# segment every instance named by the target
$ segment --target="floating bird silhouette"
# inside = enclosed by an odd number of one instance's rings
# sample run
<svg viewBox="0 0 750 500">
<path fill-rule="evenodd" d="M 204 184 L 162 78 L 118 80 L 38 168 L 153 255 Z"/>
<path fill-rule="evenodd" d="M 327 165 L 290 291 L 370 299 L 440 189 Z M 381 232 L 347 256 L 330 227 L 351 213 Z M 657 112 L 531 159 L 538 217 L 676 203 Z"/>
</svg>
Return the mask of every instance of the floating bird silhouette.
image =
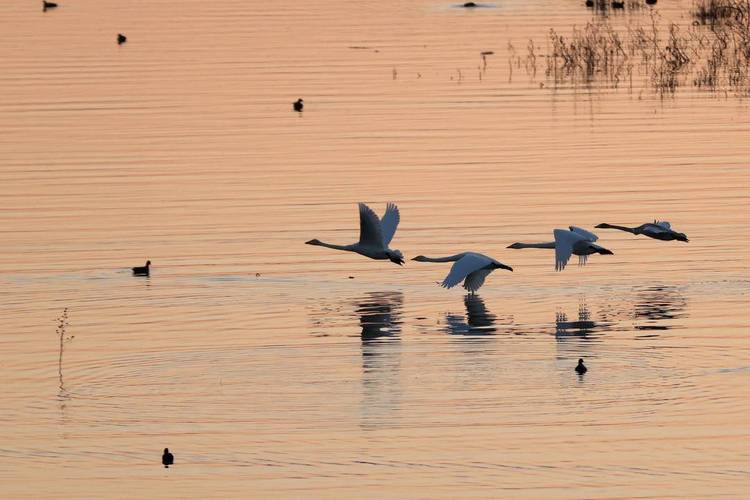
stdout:
<svg viewBox="0 0 750 500">
<path fill-rule="evenodd" d="M 657 0 L 645 0 L 645 3 L 648 5 L 655 5 L 657 2 Z"/>
<path fill-rule="evenodd" d="M 149 276 L 150 274 L 150 269 L 151 261 L 147 260 L 144 266 L 137 266 L 132 268 L 133 275 L 140 276 Z"/>
<path fill-rule="evenodd" d="M 308 240 L 306 244 L 325 247 L 333 249 L 354 252 L 369 258 L 377 260 L 388 260 L 402 266 L 404 262 L 403 254 L 398 250 L 390 249 L 389 246 L 395 234 L 400 218 L 398 207 L 392 203 L 388 203 L 385 213 L 381 220 L 365 203 L 359 203 L 360 229 L 360 238 L 358 242 L 350 245 L 338 245 L 325 243 L 316 239 Z"/>
<path fill-rule="evenodd" d="M 48 9 L 56 8 L 58 5 L 57 3 L 51 2 L 50 2 L 43 0 L 43 11 L 45 11 Z"/>
<path fill-rule="evenodd" d="M 471 1 L 469 2 L 467 2 L 462 5 L 465 8 L 473 8 L 478 6 L 475 2 Z"/>
<path fill-rule="evenodd" d="M 411 260 L 421 262 L 454 262 L 449 273 L 440 285 L 445 288 L 449 289 L 463 281 L 463 287 L 468 291 L 473 294 L 483 285 L 485 280 L 490 273 L 496 269 L 514 270 L 510 267 L 488 256 L 474 252 L 465 252 L 454 255 L 445 257 L 432 258 L 420 255 Z"/>
<path fill-rule="evenodd" d="M 127 37 L 124 34 L 120 33 L 117 37 L 117 42 L 119 46 L 127 41 Z"/>
<path fill-rule="evenodd" d="M 569 226 L 569 230 L 557 229 L 553 231 L 555 241 L 542 243 L 514 243 L 507 247 L 516 249 L 531 248 L 536 248 L 555 249 L 555 267 L 556 271 L 562 271 L 566 266 L 572 254 L 579 256 L 579 265 L 585 265 L 587 261 L 588 256 L 596 253 L 613 255 L 613 252 L 594 243 L 598 238 L 595 234 L 575 226 Z"/>
<path fill-rule="evenodd" d="M 644 235 L 658 240 L 669 241 L 675 240 L 685 242 L 690 242 L 685 233 L 680 233 L 672 229 L 670 223 L 665 221 L 655 221 L 652 223 L 646 223 L 634 228 L 604 223 L 598 224 L 595 228 L 616 229 L 638 235 Z"/>
<path fill-rule="evenodd" d="M 302 98 L 299 98 L 298 100 L 293 103 L 293 107 L 294 111 L 301 112 L 302 112 L 304 107 L 304 103 Z"/>
<path fill-rule="evenodd" d="M 583 359 L 579 359 L 578 361 L 578 365 L 575 367 L 575 371 L 580 375 L 582 375 L 587 372 L 587 368 L 584 364 Z"/>
<path fill-rule="evenodd" d="M 170 453 L 168 448 L 165 448 L 162 457 L 162 464 L 163 464 L 165 468 L 169 468 L 169 466 L 174 464 L 174 456 L 171 452 Z"/>
<path fill-rule="evenodd" d="M 625 5 L 625 3 L 624 1 L 614 0 L 611 5 L 613 9 L 624 9 Z"/>
</svg>

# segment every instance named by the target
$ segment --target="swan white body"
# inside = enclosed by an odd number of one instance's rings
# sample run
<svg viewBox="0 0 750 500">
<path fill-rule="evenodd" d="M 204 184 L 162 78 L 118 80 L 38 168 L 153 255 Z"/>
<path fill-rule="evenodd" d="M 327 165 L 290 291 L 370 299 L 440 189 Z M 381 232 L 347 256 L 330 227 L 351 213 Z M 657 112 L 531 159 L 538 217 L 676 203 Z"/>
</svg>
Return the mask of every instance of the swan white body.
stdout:
<svg viewBox="0 0 750 500">
<path fill-rule="evenodd" d="M 557 229 L 553 231 L 555 241 L 542 243 L 514 243 L 507 248 L 521 249 L 524 248 L 543 248 L 555 250 L 555 271 L 562 271 L 566 266 L 572 254 L 579 256 L 579 265 L 585 265 L 589 255 L 596 253 L 603 254 L 613 254 L 613 252 L 594 243 L 599 239 L 595 234 L 581 228 L 574 226 L 569 226 L 569 230 Z"/>
<path fill-rule="evenodd" d="M 449 273 L 440 285 L 448 290 L 463 281 L 463 287 L 468 291 L 473 294 L 483 285 L 485 280 L 490 273 L 498 268 L 513 271 L 511 267 L 507 266 L 492 258 L 482 254 L 473 252 L 466 252 L 446 257 L 432 258 L 420 255 L 411 260 L 422 262 L 454 262 Z"/>
<path fill-rule="evenodd" d="M 636 235 L 644 235 L 654 239 L 665 241 L 678 240 L 676 241 L 690 242 L 684 233 L 680 233 L 672 229 L 671 224 L 666 221 L 655 221 L 652 223 L 647 223 L 633 228 L 622 226 L 603 223 L 596 226 L 598 228 L 603 228 L 616 229 Z"/>
<path fill-rule="evenodd" d="M 389 260 L 402 266 L 404 260 L 402 253 L 398 250 L 389 249 L 389 245 L 393 238 L 400 220 L 399 210 L 395 204 L 388 202 L 385 214 L 381 220 L 365 203 L 359 203 L 360 227 L 360 237 L 359 242 L 348 245 L 337 245 L 324 243 L 316 239 L 307 241 L 306 244 L 321 246 L 338 250 L 349 251 L 377 260 Z"/>
</svg>

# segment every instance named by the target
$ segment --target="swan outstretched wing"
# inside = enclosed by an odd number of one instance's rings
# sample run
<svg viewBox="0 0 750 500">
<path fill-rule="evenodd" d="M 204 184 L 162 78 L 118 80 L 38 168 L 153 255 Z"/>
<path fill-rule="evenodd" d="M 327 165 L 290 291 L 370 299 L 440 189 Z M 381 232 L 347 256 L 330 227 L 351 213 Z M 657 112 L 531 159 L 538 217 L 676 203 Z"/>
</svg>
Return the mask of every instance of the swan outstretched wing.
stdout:
<svg viewBox="0 0 750 500">
<path fill-rule="evenodd" d="M 459 283 L 463 280 L 470 274 L 475 272 L 491 264 L 493 262 L 488 258 L 478 254 L 469 254 L 471 253 L 465 255 L 454 263 L 449 273 L 442 283 L 441 285 L 445 288 L 451 288 Z M 485 280 L 482 277 L 482 282 Z"/>
<path fill-rule="evenodd" d="M 359 244 L 368 246 L 381 247 L 383 246 L 383 241 L 381 224 L 380 220 L 375 213 L 365 203 L 359 203 L 360 225 L 360 235 Z"/>
<path fill-rule="evenodd" d="M 388 203 L 385 213 L 381 220 L 381 224 L 383 240 L 383 245 L 387 248 L 394 236 L 400 220 L 400 216 L 398 208 L 394 203 Z"/>
<path fill-rule="evenodd" d="M 555 267 L 556 271 L 560 271 L 564 269 L 572 255 L 575 244 L 581 241 L 586 241 L 586 238 L 577 233 L 561 229 L 556 229 L 553 231 L 555 239 Z"/>
<path fill-rule="evenodd" d="M 480 269 L 469 274 L 466 278 L 464 282 L 464 287 L 467 291 L 471 292 L 475 292 L 483 285 L 486 278 L 494 269 Z"/>
<path fill-rule="evenodd" d="M 665 223 L 656 221 L 653 223 L 648 223 L 644 225 L 644 229 L 645 229 L 652 233 L 667 233 L 671 231 L 669 223 Z"/>
<path fill-rule="evenodd" d="M 570 231 L 580 235 L 584 237 L 588 241 L 594 242 L 598 240 L 598 236 L 593 233 L 581 228 L 574 226 L 569 226 Z"/>
</svg>

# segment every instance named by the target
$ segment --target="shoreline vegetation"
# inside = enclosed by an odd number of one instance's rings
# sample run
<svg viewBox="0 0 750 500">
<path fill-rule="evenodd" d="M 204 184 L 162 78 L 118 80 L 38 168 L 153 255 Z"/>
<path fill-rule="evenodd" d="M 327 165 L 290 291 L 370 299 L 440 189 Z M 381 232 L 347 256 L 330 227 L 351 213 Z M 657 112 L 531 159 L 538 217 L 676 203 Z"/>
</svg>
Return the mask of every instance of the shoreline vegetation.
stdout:
<svg viewBox="0 0 750 500">
<path fill-rule="evenodd" d="M 587 23 L 582 28 L 574 27 L 567 35 L 550 28 L 547 37 L 547 55 L 540 54 L 533 40 L 528 41 L 526 56 L 517 56 L 513 45 L 509 43 L 509 67 L 523 68 L 533 80 L 537 75 L 537 60 L 545 60 L 545 76 L 554 84 L 584 84 L 606 81 L 616 87 L 626 82 L 632 89 L 633 77 L 646 79 L 652 88 L 661 95 L 673 94 L 679 87 L 692 87 L 714 91 L 734 92 L 740 95 L 750 95 L 750 0 L 696 0 L 691 10 L 688 24 L 681 24 L 676 22 L 662 23 L 657 12 L 651 10 L 646 22 L 632 17 L 625 28 L 613 28 L 606 16 Z"/>
</svg>

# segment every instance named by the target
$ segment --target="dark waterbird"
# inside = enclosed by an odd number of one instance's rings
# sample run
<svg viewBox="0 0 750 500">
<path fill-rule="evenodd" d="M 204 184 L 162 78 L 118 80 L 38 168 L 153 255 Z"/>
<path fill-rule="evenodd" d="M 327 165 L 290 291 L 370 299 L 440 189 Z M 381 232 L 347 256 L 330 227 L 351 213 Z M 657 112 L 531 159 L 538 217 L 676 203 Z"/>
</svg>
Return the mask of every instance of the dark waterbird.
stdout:
<svg viewBox="0 0 750 500">
<path fill-rule="evenodd" d="M 655 5 L 657 2 L 657 0 L 645 0 L 645 3 L 648 5 Z"/>
<path fill-rule="evenodd" d="M 585 3 L 586 7 L 594 7 L 594 0 L 586 0 Z"/>
<path fill-rule="evenodd" d="M 624 9 L 625 7 L 625 2 L 623 1 L 618 0 L 614 0 L 611 5 L 613 9 Z"/>
<path fill-rule="evenodd" d="M 162 457 L 162 464 L 163 464 L 165 468 L 169 468 L 169 466 L 174 464 L 174 456 L 171 452 L 170 453 L 168 448 L 165 448 Z"/>
<path fill-rule="evenodd" d="M 145 265 L 143 266 L 137 266 L 132 268 L 133 275 L 138 276 L 149 276 L 150 274 L 150 269 L 151 261 L 147 260 Z"/>
<path fill-rule="evenodd" d="M 43 0 L 43 11 L 45 11 L 48 9 L 56 8 L 58 5 L 57 3 L 45 1 Z"/>
<path fill-rule="evenodd" d="M 463 7 L 466 8 L 473 8 L 479 6 L 474 2 L 470 1 L 463 4 Z"/>
<path fill-rule="evenodd" d="M 119 33 L 117 37 L 117 42 L 119 46 L 127 41 L 127 37 L 123 34 Z"/>
<path fill-rule="evenodd" d="M 295 102 L 293 103 L 293 107 L 294 111 L 301 112 L 302 112 L 304 107 L 304 103 L 302 98 L 300 98 Z"/>
<path fill-rule="evenodd" d="M 586 373 L 587 372 L 587 368 L 584 364 L 583 359 L 579 359 L 578 361 L 578 365 L 575 367 L 575 371 L 580 375 L 582 375 Z"/>
</svg>

